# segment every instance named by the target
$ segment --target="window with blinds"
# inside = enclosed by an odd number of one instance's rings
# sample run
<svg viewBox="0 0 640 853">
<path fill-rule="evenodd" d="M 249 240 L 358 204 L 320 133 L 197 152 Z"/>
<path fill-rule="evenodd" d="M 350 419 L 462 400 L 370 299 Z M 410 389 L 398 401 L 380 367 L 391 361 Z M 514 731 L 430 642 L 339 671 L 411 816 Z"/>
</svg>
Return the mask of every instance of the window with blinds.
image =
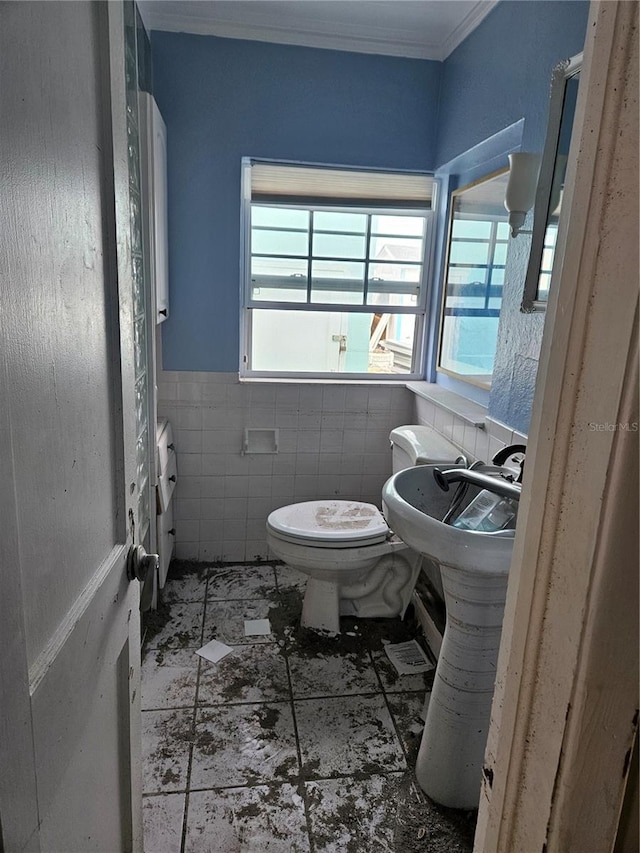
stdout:
<svg viewBox="0 0 640 853">
<path fill-rule="evenodd" d="M 244 338 L 242 375 L 331 376 L 337 373 L 360 378 L 371 376 L 413 376 L 419 374 L 425 318 L 425 259 L 429 245 L 433 180 L 430 176 L 351 170 L 248 161 L 243 162 L 244 238 Z"/>
</svg>

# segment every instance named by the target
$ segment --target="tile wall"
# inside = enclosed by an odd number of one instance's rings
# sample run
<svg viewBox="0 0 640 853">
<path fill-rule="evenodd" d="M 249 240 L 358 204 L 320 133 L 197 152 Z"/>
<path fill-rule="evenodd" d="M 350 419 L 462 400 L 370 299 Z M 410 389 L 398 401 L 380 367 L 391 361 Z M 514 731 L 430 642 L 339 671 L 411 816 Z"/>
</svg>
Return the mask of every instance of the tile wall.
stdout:
<svg viewBox="0 0 640 853">
<path fill-rule="evenodd" d="M 271 510 L 294 502 L 332 497 L 360 500 L 380 505 L 382 485 L 391 473 L 390 430 L 402 424 L 420 423 L 433 426 L 472 459 L 488 459 L 505 444 L 526 442 L 526 437 L 483 415 L 480 406 L 477 420 L 485 420 L 485 430 L 437 403 L 415 395 L 403 385 L 364 385 L 273 383 L 240 383 L 236 373 L 163 372 L 158 373 L 158 413 L 172 422 L 179 467 L 174 507 L 177 558 L 205 561 L 249 561 L 268 557 L 264 523 Z M 244 428 L 279 429 L 278 453 L 242 454 Z"/>
<path fill-rule="evenodd" d="M 166 372 L 158 373 L 158 414 L 171 420 L 177 454 L 178 476 L 175 498 L 176 557 L 184 559 L 237 561 L 266 558 L 265 521 L 270 510 L 293 502 L 333 497 L 380 503 L 382 485 L 391 473 L 390 429 L 415 420 L 413 394 L 402 385 L 374 385 L 239 383 L 237 374 L 225 373 Z M 244 428 L 273 428 L 279 431 L 278 454 L 242 454 Z"/>
</svg>

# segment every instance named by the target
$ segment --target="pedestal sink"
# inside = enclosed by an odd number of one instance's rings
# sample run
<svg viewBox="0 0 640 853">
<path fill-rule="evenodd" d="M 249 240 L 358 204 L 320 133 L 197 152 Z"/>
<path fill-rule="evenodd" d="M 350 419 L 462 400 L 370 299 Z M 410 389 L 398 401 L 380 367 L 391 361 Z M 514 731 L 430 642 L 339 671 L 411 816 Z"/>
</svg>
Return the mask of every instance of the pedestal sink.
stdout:
<svg viewBox="0 0 640 853">
<path fill-rule="evenodd" d="M 427 795 L 442 805 L 464 809 L 476 809 L 479 803 L 483 760 L 488 730 L 514 532 L 483 533 L 459 529 L 440 522 L 443 493 L 435 482 L 432 464 L 399 471 L 386 482 L 382 493 L 384 513 L 391 528 L 407 545 L 440 564 L 446 609 L 446 625 L 416 767 L 418 782 Z"/>
</svg>

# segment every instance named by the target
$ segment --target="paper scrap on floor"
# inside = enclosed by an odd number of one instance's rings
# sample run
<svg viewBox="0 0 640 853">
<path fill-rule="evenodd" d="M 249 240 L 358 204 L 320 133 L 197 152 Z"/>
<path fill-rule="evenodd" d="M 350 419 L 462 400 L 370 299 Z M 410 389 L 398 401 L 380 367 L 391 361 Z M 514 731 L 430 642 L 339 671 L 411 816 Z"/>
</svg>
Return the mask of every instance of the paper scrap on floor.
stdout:
<svg viewBox="0 0 640 853">
<path fill-rule="evenodd" d="M 262 636 L 271 634 L 271 627 L 269 619 L 258 619 L 254 620 L 244 620 L 244 628 L 245 636 Z"/>
<path fill-rule="evenodd" d="M 407 675 L 425 672 L 433 669 L 433 665 L 416 640 L 411 640 L 406 642 L 395 644 L 388 644 L 384 646 L 385 652 L 399 675 Z"/>
<path fill-rule="evenodd" d="M 214 639 L 195 652 L 196 654 L 214 663 L 218 662 L 227 655 L 233 651 L 234 649 L 221 642 Z"/>
</svg>

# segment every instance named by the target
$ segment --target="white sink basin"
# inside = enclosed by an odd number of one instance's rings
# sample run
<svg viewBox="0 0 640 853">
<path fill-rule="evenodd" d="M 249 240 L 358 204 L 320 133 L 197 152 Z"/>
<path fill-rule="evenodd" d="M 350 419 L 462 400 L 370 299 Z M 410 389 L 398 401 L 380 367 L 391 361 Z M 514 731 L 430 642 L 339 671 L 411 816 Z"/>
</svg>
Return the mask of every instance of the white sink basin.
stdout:
<svg viewBox="0 0 640 853">
<path fill-rule="evenodd" d="M 478 809 L 483 764 L 494 686 L 508 576 L 513 546 L 513 531 L 485 533 L 455 528 L 441 522 L 455 491 L 443 492 L 434 479 L 432 464 L 399 471 L 386 482 L 382 494 L 385 516 L 390 527 L 407 545 L 440 565 L 447 619 L 416 767 L 416 778 L 427 795 L 442 805 L 463 809 Z"/>
<path fill-rule="evenodd" d="M 418 552 L 435 560 L 440 564 L 475 572 L 508 573 L 513 545 L 513 530 L 489 534 L 459 529 L 441 522 L 454 492 L 444 493 L 435 481 L 433 474 L 434 465 L 423 465 L 401 471 L 391 477 L 383 487 L 382 496 L 385 517 L 391 529 L 408 545 Z M 452 465 L 447 468 L 457 468 L 461 466 Z"/>
</svg>

